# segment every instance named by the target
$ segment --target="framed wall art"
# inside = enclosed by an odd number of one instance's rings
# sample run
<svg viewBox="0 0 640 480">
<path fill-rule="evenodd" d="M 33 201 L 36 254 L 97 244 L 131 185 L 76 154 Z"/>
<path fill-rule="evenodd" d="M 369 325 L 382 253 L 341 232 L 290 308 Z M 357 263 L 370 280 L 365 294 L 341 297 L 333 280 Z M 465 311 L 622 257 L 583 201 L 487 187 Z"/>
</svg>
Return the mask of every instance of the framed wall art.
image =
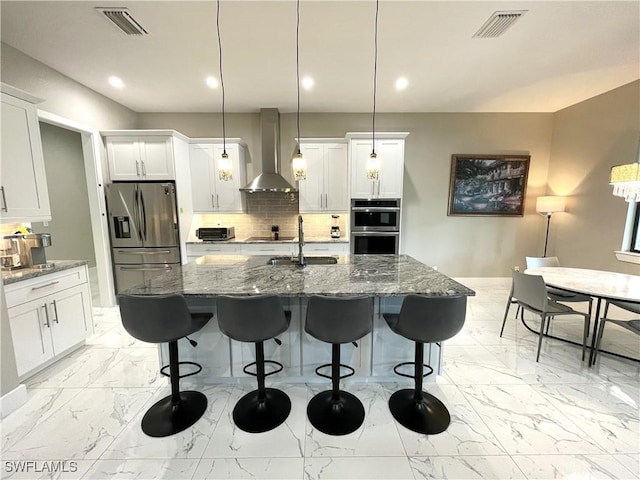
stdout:
<svg viewBox="0 0 640 480">
<path fill-rule="evenodd" d="M 524 203 L 530 159 L 530 155 L 472 155 L 454 154 L 452 157 L 448 209 L 448 216 L 522 216 L 524 211 Z"/>
</svg>

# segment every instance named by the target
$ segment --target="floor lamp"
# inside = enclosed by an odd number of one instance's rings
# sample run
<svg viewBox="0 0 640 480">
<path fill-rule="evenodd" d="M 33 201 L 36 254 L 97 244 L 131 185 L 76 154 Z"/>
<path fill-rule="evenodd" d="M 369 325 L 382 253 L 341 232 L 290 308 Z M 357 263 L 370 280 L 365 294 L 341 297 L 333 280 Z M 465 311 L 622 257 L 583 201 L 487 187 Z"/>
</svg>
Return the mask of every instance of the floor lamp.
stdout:
<svg viewBox="0 0 640 480">
<path fill-rule="evenodd" d="M 542 196 L 537 198 L 536 205 L 536 212 L 546 216 L 547 218 L 546 232 L 543 257 L 546 257 L 550 222 L 552 214 L 565 211 L 565 198 L 558 196 Z"/>
</svg>

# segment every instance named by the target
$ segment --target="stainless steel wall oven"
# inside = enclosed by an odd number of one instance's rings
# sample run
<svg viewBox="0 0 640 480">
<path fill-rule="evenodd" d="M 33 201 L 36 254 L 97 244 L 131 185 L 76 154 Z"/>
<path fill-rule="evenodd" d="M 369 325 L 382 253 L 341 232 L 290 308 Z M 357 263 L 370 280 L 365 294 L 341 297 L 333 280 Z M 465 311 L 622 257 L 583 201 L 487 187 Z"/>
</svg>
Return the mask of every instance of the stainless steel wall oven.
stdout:
<svg viewBox="0 0 640 480">
<path fill-rule="evenodd" d="M 351 237 L 350 248 L 352 254 L 397 254 L 399 250 L 400 218 L 400 199 L 351 199 Z"/>
</svg>

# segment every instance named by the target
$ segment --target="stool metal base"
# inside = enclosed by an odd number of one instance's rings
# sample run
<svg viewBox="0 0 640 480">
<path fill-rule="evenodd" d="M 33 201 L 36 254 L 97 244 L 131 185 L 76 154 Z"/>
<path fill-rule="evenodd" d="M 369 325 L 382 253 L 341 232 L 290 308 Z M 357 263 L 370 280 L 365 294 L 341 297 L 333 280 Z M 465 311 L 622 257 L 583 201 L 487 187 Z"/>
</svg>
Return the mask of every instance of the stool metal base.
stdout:
<svg viewBox="0 0 640 480">
<path fill-rule="evenodd" d="M 244 431 L 251 433 L 259 433 L 271 430 L 283 423 L 287 418 L 291 409 L 291 402 L 288 396 L 281 390 L 270 388 L 264 388 L 264 399 L 259 399 L 259 390 L 255 390 L 243 396 L 236 404 L 233 411 L 233 420 L 237 427 Z"/>
<path fill-rule="evenodd" d="M 180 401 L 174 405 L 172 403 L 172 395 L 163 398 L 150 407 L 143 417 L 141 426 L 144 433 L 152 437 L 162 437 L 169 436 L 182 431 L 188 428 L 197 422 L 205 412 L 207 408 L 207 399 L 205 395 L 199 392 L 193 391 L 183 391 L 179 393 Z"/>
<path fill-rule="evenodd" d="M 338 400 L 333 400 L 333 391 L 329 390 L 320 393 L 314 396 L 309 403 L 307 409 L 307 416 L 311 424 L 318 430 L 326 434 L 333 435 L 345 435 L 353 432 L 361 426 L 365 417 L 364 407 L 359 399 L 351 393 L 339 390 L 338 395 Z"/>
<path fill-rule="evenodd" d="M 429 434 L 437 434 L 446 430 L 450 423 L 450 415 L 445 405 L 437 398 L 429 393 L 423 392 L 421 400 L 415 400 L 415 389 L 404 389 L 395 392 L 389 399 L 389 408 L 394 418 L 402 425 L 408 429 L 418 433 Z"/>
</svg>

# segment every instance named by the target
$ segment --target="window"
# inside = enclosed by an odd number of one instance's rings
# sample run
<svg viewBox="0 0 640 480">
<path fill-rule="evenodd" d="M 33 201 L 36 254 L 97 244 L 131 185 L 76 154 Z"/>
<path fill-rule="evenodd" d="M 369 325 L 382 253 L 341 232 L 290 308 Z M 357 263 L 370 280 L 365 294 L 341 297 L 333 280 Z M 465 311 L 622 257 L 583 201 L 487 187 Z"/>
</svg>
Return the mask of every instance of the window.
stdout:
<svg viewBox="0 0 640 480">
<path fill-rule="evenodd" d="M 630 246 L 629 250 L 633 252 L 640 253 L 640 202 L 635 202 L 635 214 L 633 219 Z M 632 208 L 630 204 L 630 208 Z"/>
</svg>

